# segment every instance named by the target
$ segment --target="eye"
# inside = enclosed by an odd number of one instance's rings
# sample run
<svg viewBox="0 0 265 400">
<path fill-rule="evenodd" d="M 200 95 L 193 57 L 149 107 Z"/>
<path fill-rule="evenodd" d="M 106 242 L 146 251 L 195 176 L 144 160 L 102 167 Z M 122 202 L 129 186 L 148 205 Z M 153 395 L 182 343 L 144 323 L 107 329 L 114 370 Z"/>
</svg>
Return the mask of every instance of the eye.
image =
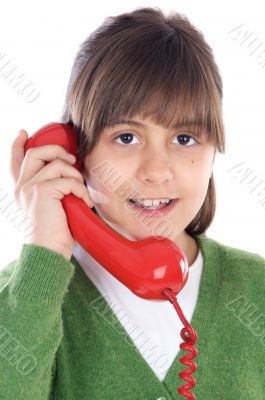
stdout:
<svg viewBox="0 0 265 400">
<path fill-rule="evenodd" d="M 134 134 L 130 133 L 125 133 L 121 134 L 113 140 L 115 141 L 120 138 L 122 138 L 123 143 L 121 144 L 125 145 L 130 144 L 133 137 L 137 137 Z M 122 143 L 117 143 L 120 144 Z"/>
<path fill-rule="evenodd" d="M 180 134 L 174 139 L 177 139 L 179 144 L 180 144 L 183 146 L 188 147 L 192 146 L 197 143 L 198 143 L 198 141 L 188 134 Z M 115 141 L 121 138 L 122 143 L 117 143 L 123 145 L 134 144 L 132 141 L 133 137 L 137 137 L 134 134 L 130 133 L 125 133 L 121 134 L 113 140 Z M 190 141 L 193 141 L 191 144 Z"/>
<path fill-rule="evenodd" d="M 178 141 L 180 140 L 179 144 L 183 145 L 187 147 L 191 146 L 199 142 L 190 135 L 188 134 L 181 134 L 176 137 L 176 138 Z M 190 140 L 194 141 L 192 142 L 194 143 L 190 143 Z"/>
</svg>

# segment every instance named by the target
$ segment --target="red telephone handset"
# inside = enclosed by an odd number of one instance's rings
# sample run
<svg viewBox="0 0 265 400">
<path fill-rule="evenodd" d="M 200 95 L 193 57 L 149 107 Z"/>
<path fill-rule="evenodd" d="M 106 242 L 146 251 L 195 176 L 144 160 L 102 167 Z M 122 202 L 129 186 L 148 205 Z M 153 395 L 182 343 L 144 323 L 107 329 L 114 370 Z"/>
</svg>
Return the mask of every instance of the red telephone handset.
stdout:
<svg viewBox="0 0 265 400">
<path fill-rule="evenodd" d="M 148 299 L 166 299 L 162 292 L 165 288 L 170 288 L 176 294 L 182 289 L 188 279 L 188 265 L 184 252 L 167 238 L 150 237 L 137 241 L 130 241 L 115 232 L 92 211 L 86 203 L 72 194 L 68 194 L 61 200 L 67 216 L 69 228 L 74 239 L 114 276 L 138 296 Z M 25 146 L 26 151 L 30 148 L 50 144 L 58 144 L 76 156 L 77 143 L 72 126 L 60 123 L 52 123 L 46 125 L 29 138 Z M 80 166 L 78 160 L 73 166 L 79 170 Z"/>
<path fill-rule="evenodd" d="M 182 338 L 191 345 L 198 336 L 183 315 L 176 301 L 175 296 L 184 286 L 188 278 L 188 264 L 184 252 L 170 240 L 163 237 L 150 237 L 137 241 L 131 241 L 115 232 L 95 214 L 83 200 L 69 193 L 61 201 L 66 214 L 69 228 L 74 239 L 116 278 L 138 296 L 147 299 L 156 299 L 169 300 L 175 307 L 184 325 Z M 67 124 L 53 122 L 44 126 L 33 134 L 27 141 L 25 145 L 25 153 L 29 148 L 52 144 L 61 145 L 66 151 L 76 156 L 77 148 L 76 136 L 73 127 Z M 195 380 L 189 376 L 189 384 L 184 385 L 186 389 L 193 387 Z M 184 380 L 191 373 L 190 369 L 182 372 Z M 78 158 L 73 166 L 78 170 L 81 170 Z M 186 391 L 182 393 L 180 388 L 178 393 L 195 396 L 191 393 Z M 188 349 L 195 354 L 194 350 Z M 187 355 L 189 361 L 191 357 Z"/>
</svg>

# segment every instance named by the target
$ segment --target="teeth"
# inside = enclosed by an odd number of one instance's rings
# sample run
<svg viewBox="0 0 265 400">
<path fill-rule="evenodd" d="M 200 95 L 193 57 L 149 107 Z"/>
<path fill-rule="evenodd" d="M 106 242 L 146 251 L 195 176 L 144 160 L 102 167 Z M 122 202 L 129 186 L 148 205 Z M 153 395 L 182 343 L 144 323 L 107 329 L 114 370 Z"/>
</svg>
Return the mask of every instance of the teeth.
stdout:
<svg viewBox="0 0 265 400">
<path fill-rule="evenodd" d="M 159 203 L 166 204 L 167 204 L 171 201 L 168 199 L 160 199 L 150 200 L 152 199 L 136 200 L 137 199 L 133 200 L 132 201 L 138 204 L 140 204 L 144 206 L 145 207 L 157 207 L 161 204 Z"/>
<path fill-rule="evenodd" d="M 168 199 L 161 199 L 160 202 L 163 203 L 168 203 L 172 200 Z"/>
</svg>

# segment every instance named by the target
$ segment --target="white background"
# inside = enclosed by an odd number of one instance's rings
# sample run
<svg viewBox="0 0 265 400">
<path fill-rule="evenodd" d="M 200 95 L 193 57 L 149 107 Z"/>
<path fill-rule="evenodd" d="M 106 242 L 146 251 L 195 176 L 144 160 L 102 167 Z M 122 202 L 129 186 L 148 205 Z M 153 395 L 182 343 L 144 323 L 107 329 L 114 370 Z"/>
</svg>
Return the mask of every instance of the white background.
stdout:
<svg viewBox="0 0 265 400">
<path fill-rule="evenodd" d="M 265 92 L 265 68 L 258 64 L 263 60 L 265 66 L 265 27 L 261 1 L 246 2 L 243 6 L 241 2 L 179 1 L 164 1 L 142 2 L 137 1 L 123 2 L 92 2 L 77 0 L 69 3 L 49 0 L 45 2 L 18 1 L 6 2 L 1 7 L 0 42 L 0 55 L 5 54 L 35 85 L 40 94 L 34 102 L 29 103 L 0 75 L 1 128 L 0 165 L 0 199 L 12 200 L 13 194 L 13 184 L 9 169 L 10 147 L 20 128 L 25 128 L 30 136 L 40 127 L 51 121 L 57 121 L 61 113 L 73 59 L 82 41 L 103 22 L 105 17 L 133 10 L 137 7 L 148 6 L 159 6 L 166 14 L 173 10 L 185 14 L 195 26 L 203 32 L 206 39 L 212 48 L 223 79 L 224 89 L 224 119 L 226 131 L 226 155 L 218 155 L 214 167 L 214 173 L 217 189 L 217 211 L 214 221 L 206 234 L 214 239 L 230 246 L 257 253 L 265 257 L 264 235 L 265 217 L 265 205 L 258 201 L 265 197 L 265 170 L 264 166 L 265 132 L 264 116 Z M 0 269 L 13 260 L 18 257 L 24 237 L 10 222 L 2 209 L 4 201 L 0 202 L 0 226 L 1 256 Z M 242 167 L 241 178 L 248 167 L 255 184 L 260 182 L 259 190 L 251 192 L 255 185 L 240 183 L 239 176 L 227 171 L 241 163 Z M 241 24 L 255 42 L 251 46 L 251 40 L 241 45 L 243 37 L 229 32 L 236 29 Z M 260 43 L 260 49 L 251 54 Z M 258 191 L 262 192 L 258 198 Z"/>
</svg>

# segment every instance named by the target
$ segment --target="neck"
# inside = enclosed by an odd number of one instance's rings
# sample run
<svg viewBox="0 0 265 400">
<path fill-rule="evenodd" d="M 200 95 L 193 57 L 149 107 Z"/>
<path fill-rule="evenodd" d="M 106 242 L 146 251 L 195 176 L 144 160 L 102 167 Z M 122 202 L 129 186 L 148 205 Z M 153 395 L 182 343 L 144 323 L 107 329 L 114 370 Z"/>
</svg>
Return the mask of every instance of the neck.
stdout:
<svg viewBox="0 0 265 400">
<path fill-rule="evenodd" d="M 188 265 L 190 266 L 193 264 L 197 257 L 199 252 L 199 247 L 197 241 L 189 235 L 184 231 L 183 233 L 178 236 L 173 240 L 175 244 L 181 248 L 185 254 L 187 259 Z"/>
</svg>

